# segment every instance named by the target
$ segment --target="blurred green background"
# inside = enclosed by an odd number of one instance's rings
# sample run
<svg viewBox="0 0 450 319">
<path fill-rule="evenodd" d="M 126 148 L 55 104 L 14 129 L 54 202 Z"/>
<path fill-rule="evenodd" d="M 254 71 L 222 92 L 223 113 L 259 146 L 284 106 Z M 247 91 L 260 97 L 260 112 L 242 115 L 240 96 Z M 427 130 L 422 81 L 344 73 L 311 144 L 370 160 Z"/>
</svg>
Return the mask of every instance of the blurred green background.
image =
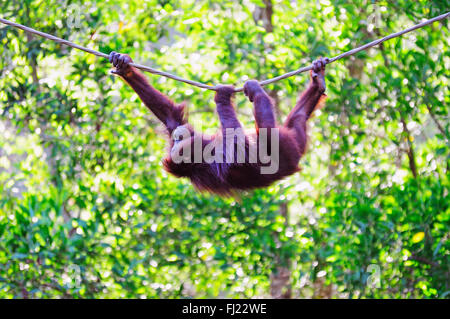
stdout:
<svg viewBox="0 0 450 319">
<path fill-rule="evenodd" d="M 327 104 L 311 121 L 309 152 L 301 161 L 302 171 L 268 188 L 242 194 L 240 198 L 224 198 L 196 192 L 188 181 L 168 176 L 160 165 L 167 146 L 159 124 L 128 86 L 109 74 L 109 61 L 0 25 L 0 298 L 214 298 L 219 297 L 364 298 L 448 298 L 450 293 L 449 232 L 450 201 L 449 194 L 450 146 L 449 95 L 450 39 L 447 19 L 327 66 Z M 131 55 L 136 62 L 209 84 L 228 83 L 242 86 L 246 79 L 264 80 L 307 65 L 320 56 L 332 56 L 449 11 L 450 1 L 401 0 L 393 1 L 185 0 L 107 1 L 7 0 L 0 3 L 0 16 L 106 53 L 113 50 Z M 151 84 L 178 102 L 189 101 L 190 122 L 206 131 L 219 127 L 214 108 L 213 93 L 148 73 Z M 305 73 L 265 87 L 276 102 L 280 119 L 284 119 L 309 80 Z M 242 93 L 235 96 L 239 118 L 249 129 L 254 126 L 251 105 Z"/>
</svg>

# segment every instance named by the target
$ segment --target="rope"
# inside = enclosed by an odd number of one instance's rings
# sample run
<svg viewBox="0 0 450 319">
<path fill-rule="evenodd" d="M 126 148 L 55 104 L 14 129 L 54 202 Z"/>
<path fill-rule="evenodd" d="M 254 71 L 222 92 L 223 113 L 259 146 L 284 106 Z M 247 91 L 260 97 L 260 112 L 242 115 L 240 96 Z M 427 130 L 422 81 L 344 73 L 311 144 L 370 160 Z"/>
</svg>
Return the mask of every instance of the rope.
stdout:
<svg viewBox="0 0 450 319">
<path fill-rule="evenodd" d="M 359 47 L 343 53 L 330 59 L 329 60 L 328 64 L 361 51 L 377 45 L 383 42 L 425 26 L 444 19 L 450 15 L 450 12 L 440 15 L 409 28 L 376 40 Z M 38 31 L 29 27 L 0 18 L 1 23 L 18 28 L 30 33 L 49 39 L 58 43 L 72 47 L 103 58 L 110 58 L 107 54 L 84 47 L 71 42 L 43 32 Z M 182 78 L 178 76 L 143 65 L 132 63 L 129 65 L 148 72 L 192 85 L 197 87 L 216 91 L 217 87 L 191 80 Z M 261 85 L 265 85 L 276 82 L 289 77 L 308 71 L 312 69 L 312 65 L 300 68 L 274 78 L 265 80 L 260 82 Z M 244 91 L 242 87 L 235 89 L 235 92 L 239 92 Z"/>
</svg>

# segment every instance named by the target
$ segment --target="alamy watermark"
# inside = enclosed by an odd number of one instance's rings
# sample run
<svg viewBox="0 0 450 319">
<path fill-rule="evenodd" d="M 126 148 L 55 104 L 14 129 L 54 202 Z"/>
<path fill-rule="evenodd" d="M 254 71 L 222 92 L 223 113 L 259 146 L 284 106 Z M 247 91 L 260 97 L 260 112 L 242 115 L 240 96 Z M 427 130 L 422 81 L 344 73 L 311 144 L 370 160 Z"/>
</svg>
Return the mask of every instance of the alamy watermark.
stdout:
<svg viewBox="0 0 450 319">
<path fill-rule="evenodd" d="M 10 50 L 7 48 L 6 48 L 1 52 L 0 56 L 2 60 L 3 67 L 1 71 L 0 69 L 0 74 L 5 74 L 9 71 L 14 70 L 12 69 L 16 66 L 15 65 L 13 61 L 14 53 Z"/>
<path fill-rule="evenodd" d="M 280 151 L 279 128 L 260 128 L 254 141 L 247 136 L 242 128 L 226 128 L 224 133 L 221 137 L 217 137 L 207 144 L 203 146 L 203 137 L 201 134 L 192 136 L 192 132 L 185 126 L 180 126 L 173 131 L 172 136 L 174 143 L 170 153 L 172 160 L 176 163 L 217 163 L 240 164 L 246 163 L 255 164 L 261 164 L 260 167 L 261 174 L 273 174 L 277 173 L 279 169 Z"/>
<path fill-rule="evenodd" d="M 371 273 L 370 274 L 367 278 L 366 285 L 372 289 L 381 287 L 381 282 L 380 277 L 381 279 L 381 273 L 380 266 L 376 264 L 370 264 L 367 268 L 367 273 Z"/>
<path fill-rule="evenodd" d="M 82 279 L 81 276 L 81 267 L 75 264 L 70 264 L 62 275 L 63 284 L 67 286 L 68 288 L 73 289 L 79 288 L 81 284 Z"/>
</svg>

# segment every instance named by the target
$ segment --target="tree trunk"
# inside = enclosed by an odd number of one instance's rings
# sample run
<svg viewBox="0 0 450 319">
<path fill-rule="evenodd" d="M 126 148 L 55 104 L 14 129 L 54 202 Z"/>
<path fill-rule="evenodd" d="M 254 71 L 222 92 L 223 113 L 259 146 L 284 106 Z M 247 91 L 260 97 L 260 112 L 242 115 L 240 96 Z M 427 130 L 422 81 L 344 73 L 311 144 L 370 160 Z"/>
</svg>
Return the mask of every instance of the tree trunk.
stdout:
<svg viewBox="0 0 450 319">
<path fill-rule="evenodd" d="M 291 275 L 290 264 L 290 259 L 279 255 L 274 259 L 275 266 L 270 278 L 271 282 L 270 287 L 270 293 L 272 297 L 277 299 L 284 298 L 291 298 L 292 290 L 290 280 Z M 272 24 L 273 9 L 272 0 L 263 0 L 265 7 L 256 7 L 253 13 L 253 17 L 256 23 L 261 21 L 266 32 L 269 33 L 273 32 L 273 22 Z M 282 115 L 279 106 L 278 90 L 272 90 L 268 92 L 274 103 L 275 111 L 279 121 L 280 121 Z M 283 202 L 280 206 L 280 213 L 285 219 L 285 226 L 288 226 L 288 207 L 287 202 Z M 275 233 L 274 238 L 275 242 L 280 242 L 278 237 L 280 233 Z M 262 43 L 262 39 L 260 39 L 263 46 L 263 50 L 270 50 L 270 46 L 268 47 Z M 266 56 L 263 53 L 263 58 Z"/>
</svg>

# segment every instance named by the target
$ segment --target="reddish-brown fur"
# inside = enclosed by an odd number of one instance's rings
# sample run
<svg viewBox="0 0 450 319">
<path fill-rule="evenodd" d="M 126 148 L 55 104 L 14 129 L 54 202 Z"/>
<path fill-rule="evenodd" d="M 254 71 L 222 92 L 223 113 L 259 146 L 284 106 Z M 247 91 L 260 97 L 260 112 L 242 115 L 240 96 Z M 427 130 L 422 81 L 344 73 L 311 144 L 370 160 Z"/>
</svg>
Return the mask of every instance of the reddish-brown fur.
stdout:
<svg viewBox="0 0 450 319">
<path fill-rule="evenodd" d="M 307 140 L 306 123 L 312 113 L 325 98 L 325 89 L 324 72 L 327 59 L 314 60 L 311 81 L 306 91 L 301 94 L 294 108 L 289 115 L 283 125 L 278 125 L 275 119 L 273 104 L 270 98 L 256 81 L 247 81 L 244 86 L 244 92 L 254 104 L 254 113 L 256 124 L 256 134 L 246 136 L 245 145 L 248 151 L 249 142 L 257 138 L 261 128 L 274 129 L 279 128 L 279 170 L 273 174 L 261 174 L 260 168 L 268 164 L 256 163 L 249 163 L 247 151 L 245 163 L 229 162 L 220 163 L 214 162 L 209 164 L 203 161 L 199 163 L 175 163 L 170 154 L 163 160 L 164 167 L 167 171 L 176 176 L 189 178 L 197 189 L 227 196 L 237 190 L 244 190 L 267 186 L 276 181 L 299 171 L 298 163 L 305 151 Z M 176 128 L 182 125 L 189 130 L 191 138 L 180 142 L 193 145 L 195 139 L 201 139 L 202 149 L 212 142 L 219 143 L 226 143 L 225 128 L 241 128 L 231 101 L 234 91 L 233 86 L 221 86 L 216 93 L 215 100 L 223 133 L 211 137 L 207 137 L 195 132 L 187 122 L 184 111 L 184 104 L 176 105 L 164 95 L 152 87 L 138 70 L 128 65 L 132 61 L 129 56 L 112 52 L 109 59 L 117 69 L 113 73 L 120 75 L 134 90 L 143 102 L 167 128 L 167 132 L 171 135 Z M 171 138 L 170 148 L 174 148 L 174 142 Z"/>
</svg>

